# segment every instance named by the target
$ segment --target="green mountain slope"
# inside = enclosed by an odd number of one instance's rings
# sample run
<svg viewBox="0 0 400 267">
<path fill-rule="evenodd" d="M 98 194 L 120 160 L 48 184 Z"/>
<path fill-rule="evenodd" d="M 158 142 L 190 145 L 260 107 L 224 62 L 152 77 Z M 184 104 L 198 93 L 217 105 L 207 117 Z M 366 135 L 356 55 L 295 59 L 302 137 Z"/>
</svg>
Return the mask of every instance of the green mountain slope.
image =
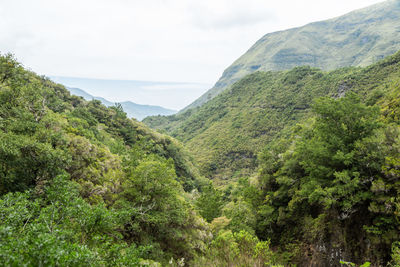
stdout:
<svg viewBox="0 0 400 267">
<path fill-rule="evenodd" d="M 267 34 L 259 40 L 243 55 L 227 68 L 213 88 L 208 91 L 184 110 L 200 106 L 220 93 L 233 83 L 246 75 L 256 71 L 281 70 L 291 69 L 296 66 L 307 65 L 325 70 L 330 70 L 347 66 L 366 66 L 394 53 L 400 49 L 400 0 L 390 0 L 366 8 L 354 11 L 343 16 L 328 20 L 309 24 L 302 27 Z"/>
<path fill-rule="evenodd" d="M 399 197 L 400 129 L 397 115 L 400 84 L 398 73 L 391 83 L 386 83 L 385 87 L 391 92 L 378 101 L 378 105 L 371 105 L 377 97 L 370 98 L 364 103 L 358 95 L 348 91 L 345 96 L 340 98 L 324 97 L 314 99 L 310 118 L 292 128 L 289 135 L 274 141 L 259 156 L 260 168 L 256 177 L 239 181 L 240 187 L 236 190 L 243 199 L 241 206 L 250 205 L 247 217 L 257 218 L 249 223 L 261 238 L 271 240 L 272 245 L 285 252 L 287 258 L 299 266 L 400 266 L 399 234 Z"/>
<path fill-rule="evenodd" d="M 143 105 L 134 103 L 130 101 L 125 101 L 119 103 L 127 114 L 129 118 L 134 118 L 138 120 L 142 120 L 144 118 L 148 116 L 161 115 L 171 115 L 176 113 L 177 111 L 164 108 L 160 106 L 148 105 Z M 68 90 L 73 94 L 78 96 L 82 96 L 84 99 L 89 101 L 95 99 L 101 101 L 104 105 L 109 107 L 115 105 L 116 103 L 107 100 L 101 97 L 96 97 L 89 94 L 83 90 L 78 88 L 73 88 L 67 87 Z"/>
<path fill-rule="evenodd" d="M 392 90 L 392 83 L 400 76 L 400 53 L 365 68 L 349 67 L 327 72 L 309 67 L 297 67 L 289 71 L 267 72 L 257 72 L 247 76 L 234 84 L 230 88 L 199 108 L 191 110 L 168 117 L 149 117 L 143 121 L 155 128 L 164 129 L 175 137 L 183 141 L 198 161 L 204 174 L 219 180 L 231 179 L 235 176 L 250 175 L 257 167 L 257 155 L 265 145 L 269 144 L 279 136 L 284 136 L 286 130 L 305 119 L 309 116 L 309 109 L 313 99 L 322 96 L 342 96 L 349 90 L 362 94 L 365 100 L 374 102 L 388 91 Z"/>
<path fill-rule="evenodd" d="M 65 87 L 24 69 L 11 55 L 0 56 L 0 263 L 5 266 L 129 266 L 150 265 L 153 260 L 166 264 L 173 258 L 177 259 L 183 257 L 189 262 L 209 238 L 206 222 L 196 214 L 188 192 L 201 185 L 201 178 L 190 157 L 179 142 L 172 138 L 155 132 L 136 120 L 127 118 L 120 106 L 108 108 L 96 100 L 86 102 L 83 98 L 71 95 Z"/>
<path fill-rule="evenodd" d="M 151 130 L 141 123 L 128 118 L 120 106 L 106 107 L 96 100 L 88 102 L 79 97 L 73 96 L 62 86 L 26 70 L 9 55 L 0 57 L 0 262 L 6 266 L 309 266 L 336 266 L 347 265 L 398 266 L 400 262 L 400 201 L 400 130 L 399 126 L 400 52 L 366 68 L 350 67 L 328 72 L 309 67 L 297 67 L 289 71 L 257 72 L 247 76 L 199 109 L 185 129 L 177 128 L 176 133 L 201 160 L 203 171 L 216 178 L 241 177 L 236 183 L 231 183 L 221 191 L 202 179 L 184 148 L 175 139 Z"/>
</svg>

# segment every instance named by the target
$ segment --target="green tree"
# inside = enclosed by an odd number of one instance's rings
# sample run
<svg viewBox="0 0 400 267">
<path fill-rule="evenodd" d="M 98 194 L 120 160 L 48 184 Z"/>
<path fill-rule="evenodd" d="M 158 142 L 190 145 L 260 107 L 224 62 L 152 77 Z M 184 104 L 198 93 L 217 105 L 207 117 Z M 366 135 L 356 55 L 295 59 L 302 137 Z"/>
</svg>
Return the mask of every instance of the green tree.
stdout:
<svg viewBox="0 0 400 267">
<path fill-rule="evenodd" d="M 356 242 L 357 238 L 366 234 L 365 230 L 350 229 L 349 225 L 364 224 L 366 230 L 376 216 L 371 208 L 376 199 L 382 199 L 373 193 L 384 175 L 382 168 L 387 160 L 386 157 L 394 153 L 393 147 L 396 142 L 389 132 L 379 120 L 379 107 L 364 105 L 355 93 L 349 93 L 341 99 L 323 98 L 317 99 L 312 107 L 316 118 L 295 129 L 291 143 L 277 147 L 279 152 L 268 151 L 264 154 L 265 164 L 261 173 L 260 182 L 264 190 L 264 203 L 259 210 L 261 231 L 264 235 L 272 237 L 273 242 L 282 242 L 289 243 L 298 240 L 308 243 L 314 243 L 318 240 L 328 240 L 336 246 L 346 248 L 348 252 L 377 259 L 382 259 L 381 251 L 366 252 L 359 246 L 348 247 L 347 243 Z M 375 220 L 384 232 L 391 233 L 389 225 L 394 225 L 393 210 L 389 216 L 385 215 L 381 217 L 381 221 Z M 374 245 L 386 246 L 381 241 Z M 358 221 L 361 216 L 364 221 Z M 362 256 L 357 259 L 362 262 Z"/>
<path fill-rule="evenodd" d="M 212 184 L 211 183 L 207 185 L 202 187 L 202 191 L 200 196 L 196 201 L 196 206 L 199 210 L 200 215 L 204 218 L 210 223 L 213 219 L 218 217 L 221 215 L 221 211 L 223 203 L 222 200 L 222 196 L 220 192 L 214 188 Z"/>
</svg>

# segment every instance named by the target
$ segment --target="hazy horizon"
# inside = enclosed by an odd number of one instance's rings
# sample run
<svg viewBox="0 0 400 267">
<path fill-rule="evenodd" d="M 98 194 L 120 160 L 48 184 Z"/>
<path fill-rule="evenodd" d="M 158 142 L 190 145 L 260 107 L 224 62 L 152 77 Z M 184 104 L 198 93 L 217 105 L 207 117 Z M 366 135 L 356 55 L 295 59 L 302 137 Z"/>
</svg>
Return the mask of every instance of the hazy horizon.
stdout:
<svg viewBox="0 0 400 267">
<path fill-rule="evenodd" d="M 36 1 L 20 0 L 3 0 L 0 9 L 2 20 L 0 24 L 0 53 L 10 52 L 28 68 L 40 75 L 63 78 L 61 83 L 82 89 L 91 94 L 117 102 L 130 101 L 140 104 L 156 105 L 179 110 L 190 104 L 215 84 L 225 69 L 243 54 L 258 40 L 266 34 L 336 17 L 357 9 L 381 2 L 383 0 L 328 0 L 324 1 L 312 0 L 297 1 L 289 0 L 276 1 L 250 0 L 189 1 L 171 0 L 127 1 L 89 0 L 85 1 L 69 0 L 40 0 Z M 120 87 L 119 82 L 111 86 L 107 81 L 163 81 L 156 85 L 133 85 Z M 84 78 L 97 81 L 85 82 L 76 80 Z"/>
<path fill-rule="evenodd" d="M 11 52 L 30 69 L 42 76 L 85 77 L 95 79 L 161 81 L 196 82 L 214 84 L 222 74 L 225 69 L 265 34 L 300 26 L 313 22 L 332 18 L 383 1 L 381 0 L 328 0 L 324 1 L 312 0 L 297 1 L 289 0 L 274 1 L 252 0 L 219 0 L 189 1 L 171 0 L 130 1 L 88 0 L 84 1 L 72 0 L 40 0 L 36 1 L 20 0 L 3 0 L 0 9 L 2 20 L 0 24 L 0 49 L 2 53 Z"/>
<path fill-rule="evenodd" d="M 191 103 L 209 89 L 211 88 L 211 84 L 198 83 L 176 82 L 150 81 L 126 80 L 96 79 L 90 78 L 76 77 L 48 76 L 51 80 L 69 87 L 79 88 L 96 97 L 102 97 L 111 102 L 121 102 L 130 101 L 137 104 L 148 105 L 154 105 L 178 111 Z"/>
</svg>

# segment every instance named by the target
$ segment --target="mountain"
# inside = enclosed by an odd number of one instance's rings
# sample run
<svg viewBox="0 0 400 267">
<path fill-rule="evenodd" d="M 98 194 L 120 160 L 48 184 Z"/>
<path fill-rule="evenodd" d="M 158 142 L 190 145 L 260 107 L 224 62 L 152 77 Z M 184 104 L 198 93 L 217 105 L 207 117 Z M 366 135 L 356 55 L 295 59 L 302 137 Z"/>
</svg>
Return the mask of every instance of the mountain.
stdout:
<svg viewBox="0 0 400 267">
<path fill-rule="evenodd" d="M 143 103 L 154 106 L 161 106 L 173 110 L 180 110 L 202 95 L 212 85 L 208 84 L 189 82 L 167 82 L 151 81 L 129 80 L 102 79 L 78 77 L 50 76 L 51 79 L 56 82 L 71 88 L 80 88 L 92 95 L 103 97 L 114 102 L 132 101 L 136 103 Z"/>
<path fill-rule="evenodd" d="M 212 88 L 191 104 L 184 109 L 185 110 L 199 106 L 213 98 L 239 79 L 255 71 L 284 70 L 290 69 L 296 66 L 307 65 L 325 70 L 330 70 L 347 66 L 366 66 L 394 53 L 400 49 L 400 0 L 390 0 L 363 9 L 357 10 L 342 16 L 328 20 L 308 24 L 302 27 L 266 34 L 259 40 L 243 55 L 224 71 L 221 77 Z"/>
<path fill-rule="evenodd" d="M 201 173 L 213 179 L 214 187 L 203 191 L 198 201 L 203 216 L 217 229 L 225 227 L 234 233 L 223 232 L 214 240 L 220 247 L 237 237 L 245 239 L 243 232 L 254 233 L 260 240 L 269 240 L 267 246 L 274 247 L 281 266 L 387 266 L 400 266 L 399 219 L 400 171 L 400 51 L 367 67 L 347 67 L 330 71 L 304 66 L 282 71 L 258 71 L 242 78 L 220 94 L 200 107 L 167 117 L 147 117 L 144 122 L 167 130 L 174 136 L 183 141 L 200 165 Z M 226 249 L 220 264 L 206 257 L 201 266 L 224 266 L 223 262 L 236 260 Z M 264 266 L 274 266 L 269 257 L 269 263 Z M 221 199 L 229 199 L 221 205 Z"/>
<path fill-rule="evenodd" d="M 136 120 L 141 120 L 148 116 L 161 115 L 171 115 L 176 113 L 176 111 L 168 109 L 159 106 L 145 105 L 141 105 L 128 101 L 118 103 L 123 107 L 123 110 L 127 113 L 128 117 L 132 117 L 138 119 Z M 91 100 L 93 99 L 101 101 L 105 105 L 109 107 L 116 104 L 101 97 L 92 96 L 83 90 L 78 88 L 73 88 L 67 87 L 68 90 L 73 94 L 78 96 L 82 96 L 86 100 Z"/>
<path fill-rule="evenodd" d="M 93 96 L 81 89 L 77 88 L 66 87 L 70 92 L 70 93 L 74 95 L 83 97 L 85 100 L 90 101 L 94 99 L 97 100 L 101 101 L 105 106 L 112 106 L 116 104 L 101 97 L 99 97 Z M 134 117 L 133 115 L 132 117 Z"/>
<path fill-rule="evenodd" d="M 226 184 L 232 179 L 253 174 L 257 167 L 257 156 L 266 145 L 273 143 L 275 139 L 284 136 L 288 129 L 310 116 L 310 107 L 314 98 L 324 96 L 341 97 L 348 91 L 353 91 L 362 95 L 365 100 L 374 102 L 393 88 L 400 75 L 400 52 L 391 57 L 365 68 L 349 67 L 327 72 L 306 66 L 298 67 L 288 71 L 263 72 L 259 71 L 244 77 L 219 95 L 196 109 L 192 109 L 167 117 L 147 117 L 144 122 L 154 128 L 164 130 L 183 142 L 193 154 L 199 163 L 202 173 L 222 184 Z"/>
<path fill-rule="evenodd" d="M 191 114 L 192 110 L 171 117 L 187 116 L 184 128 L 176 128 L 176 135 L 187 143 L 191 153 L 200 161 L 203 172 L 214 179 L 214 184 L 201 176 L 188 151 L 175 139 L 150 129 L 142 123 L 128 117 L 119 106 L 106 107 L 99 101 L 86 101 L 81 97 L 71 95 L 65 87 L 25 69 L 10 55 L 0 56 L 0 259 L 4 266 L 335 266 L 400 266 L 400 100 L 400 52 L 368 67 L 347 67 L 328 72 L 307 66 L 296 67 L 288 71 L 255 72 L 243 78 Z"/>
</svg>

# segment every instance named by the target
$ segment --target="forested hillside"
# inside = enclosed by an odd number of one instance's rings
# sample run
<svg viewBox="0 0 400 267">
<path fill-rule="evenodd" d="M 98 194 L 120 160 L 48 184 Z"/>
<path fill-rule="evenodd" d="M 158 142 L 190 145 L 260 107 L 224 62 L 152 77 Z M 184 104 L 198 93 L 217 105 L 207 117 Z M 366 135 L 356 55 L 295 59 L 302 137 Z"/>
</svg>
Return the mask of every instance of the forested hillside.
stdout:
<svg viewBox="0 0 400 267">
<path fill-rule="evenodd" d="M 382 102 L 383 106 L 364 104 L 356 93 L 350 92 L 340 99 L 325 97 L 314 100 L 312 106 L 312 117 L 304 122 L 292 128 L 290 136 L 278 140 L 264 150 L 260 157 L 260 171 L 256 179 L 240 181 L 245 186 L 240 189 L 236 202 L 243 206 L 247 204 L 254 217 L 253 228 L 261 239 L 271 239 L 271 246 L 276 246 L 289 261 L 304 266 L 339 266 L 339 262 L 346 266 L 384 266 L 400 266 L 399 221 L 399 181 L 400 129 L 397 117 L 398 107 L 391 98 Z M 398 99 L 400 84 L 395 80 L 393 95 Z"/>
<path fill-rule="evenodd" d="M 203 106 L 190 118 L 190 111 L 176 116 L 188 116 L 190 122 L 185 129 L 176 128 L 176 136 L 188 143 L 185 149 L 177 140 L 147 128 L 144 124 L 127 118 L 120 105 L 107 108 L 98 101 L 88 101 L 72 95 L 62 86 L 26 70 L 10 55 L 0 56 L 0 263 L 8 266 L 284 266 L 400 266 L 400 52 L 373 65 L 363 68 L 347 68 L 326 72 L 309 67 L 298 67 L 288 71 L 254 73 L 237 82 L 234 86 Z M 203 177 L 202 173 L 212 178 L 214 183 Z M 200 163 L 200 172 L 196 167 L 196 158 Z"/>
<path fill-rule="evenodd" d="M 2 55 L 0 62 L 0 266 L 229 266 L 233 264 L 263 266 L 277 261 L 267 240 L 261 241 L 255 234 L 244 229 L 230 230 L 224 219 L 211 224 L 211 219 L 218 215 L 223 204 L 219 194 L 207 180 L 201 177 L 190 156 L 179 142 L 172 138 L 153 131 L 135 120 L 128 119 L 119 105 L 108 108 L 95 100 L 88 102 L 82 98 L 71 95 L 64 87 L 25 69 L 10 55 Z M 209 200 L 215 200 L 210 206 Z"/>
<path fill-rule="evenodd" d="M 264 121 L 264 125 L 275 130 L 272 141 L 257 144 L 263 149 L 258 155 L 257 173 L 252 175 L 240 175 L 236 183 L 230 181 L 222 190 L 210 189 L 204 191 L 197 205 L 203 208 L 201 214 L 215 225 L 221 225 L 234 232 L 242 230 L 255 234 L 260 240 L 268 240 L 274 252 L 270 258 L 285 265 L 314 266 L 400 266 L 400 201 L 400 159 L 400 123 L 399 119 L 400 77 L 400 52 L 368 68 L 348 68 L 326 73 L 310 68 L 296 68 L 288 72 L 274 73 L 257 73 L 246 77 L 226 92 L 202 107 L 211 109 L 212 102 L 224 99 L 238 99 L 235 90 L 240 90 L 240 86 L 252 84 L 252 87 L 245 87 L 241 93 L 247 92 L 257 98 L 276 99 L 272 96 L 281 97 L 280 101 L 272 102 L 264 101 L 264 114 L 275 121 Z M 285 90 L 286 96 L 277 89 L 271 94 L 262 90 L 262 84 L 280 81 L 281 91 Z M 240 134 L 246 134 L 249 142 L 253 140 L 251 134 L 256 130 L 244 122 Z M 235 138 L 228 134 L 238 129 L 224 130 L 224 142 L 228 143 Z M 226 117 L 239 104 L 226 106 Z M 252 108 L 245 115 L 256 113 Z M 243 103 L 251 103 L 250 96 Z M 229 162 L 235 164 L 240 158 Z M 302 103 L 299 99 L 311 100 Z M 213 129 L 224 129 L 225 125 Z M 264 92 L 256 96 L 257 91 Z M 248 106 L 241 111 L 246 112 Z M 229 169 L 229 163 L 224 167 Z"/>
<path fill-rule="evenodd" d="M 328 266 L 339 267 L 400 267 L 400 0 L 388 0 L 336 18 L 266 35 L 228 68 L 213 88 L 184 110 L 170 116 L 150 116 L 141 122 L 129 116 L 139 107 L 129 102 L 112 103 L 102 98 L 95 99 L 84 91 L 69 89 L 29 70 L 10 53 L 0 53 L 0 267 L 68 267 L 105 266 L 238 267 Z M 206 2 L 196 5 L 174 1 L 156 8 L 150 4 L 122 1 L 103 3 L 88 13 L 84 6 L 38 3 L 15 4 L 13 0 L 0 4 L 4 20 L 2 49 L 11 49 L 37 69 L 75 75 L 90 75 L 99 79 L 61 77 L 57 79 L 84 84 L 95 95 L 107 92 L 110 99 L 118 92 L 118 99 L 138 99 L 145 90 L 143 103 L 180 105 L 203 85 L 197 83 L 115 80 L 116 77 L 148 77 L 153 80 L 164 77 L 168 80 L 190 78 L 193 72 L 201 78 L 208 74 L 198 72 L 218 60 L 212 53 L 201 53 L 246 31 L 247 39 L 275 15 L 269 3 L 240 1 L 229 6 Z M 151 112 L 170 112 L 154 106 L 140 106 L 139 118 Z M 117 16 L 104 21 L 110 11 Z M 78 12 L 72 22 L 69 13 Z M 19 12 L 24 5 L 29 12 Z M 314 5 L 300 3 L 306 8 Z"/>
<path fill-rule="evenodd" d="M 201 108 L 212 110 L 215 116 L 208 116 L 203 125 L 200 116 L 193 120 L 199 122 L 201 126 L 186 128 L 196 130 L 211 122 L 211 127 L 204 129 L 204 133 L 216 129 L 224 131 L 211 143 L 198 144 L 212 150 L 220 137 L 225 137 L 220 143 L 232 144 L 243 134 L 248 142 L 255 142 L 252 133 L 257 132 L 253 125 L 263 125 L 271 137 L 253 145 L 262 151 L 258 154 L 255 173 L 237 175 L 237 182 L 225 181 L 226 186 L 204 189 L 196 204 L 200 209 L 200 214 L 210 222 L 213 229 L 223 229 L 216 239 L 233 240 L 228 234 L 243 231 L 256 235 L 260 240 L 267 240 L 272 250 L 267 267 L 277 262 L 288 266 L 400 266 L 400 196 L 400 123 L 399 119 L 400 75 L 400 52 L 378 63 L 366 68 L 349 68 L 326 72 L 304 67 L 296 68 L 288 72 L 251 74 L 234 85 L 231 91 L 225 92 Z M 237 127 L 232 127 L 234 123 L 215 125 L 226 118 L 239 118 L 242 111 L 248 117 Z M 239 157 L 224 165 L 225 170 L 214 177 L 232 170 L 229 164 L 241 171 L 236 162 L 248 160 Z M 257 109 L 262 109 L 266 119 L 259 124 L 247 123 L 252 122 Z M 234 256 L 227 253 L 226 260 L 235 260 Z M 221 156 L 226 154 L 222 148 L 218 148 Z M 229 104 L 220 109 L 222 103 Z M 236 112 L 234 116 L 230 117 L 230 112 Z M 240 135 L 232 135 L 239 130 Z M 241 112 L 235 110 L 242 106 Z M 257 103 L 255 99 L 264 99 Z M 238 98 L 245 100 L 239 103 Z M 255 102 L 259 105 L 251 106 Z M 273 87 L 276 82 L 279 86 Z"/>
<path fill-rule="evenodd" d="M 62 86 L 26 70 L 9 55 L 0 57 L 0 261 L 2 266 L 136 266 L 140 263 L 153 261 L 166 262 L 173 258 L 191 260 L 208 238 L 208 226 L 195 212 L 184 190 L 189 191 L 199 186 L 201 179 L 189 156 L 176 140 L 152 131 L 137 121 L 128 119 L 120 106 L 107 108 L 98 101 L 87 102 L 79 97 L 73 96 Z"/>
<path fill-rule="evenodd" d="M 289 71 L 271 72 L 257 72 L 247 76 L 227 90 L 201 107 L 168 117 L 147 117 L 144 122 L 156 129 L 161 129 L 184 142 L 200 164 L 201 170 L 204 174 L 225 184 L 234 178 L 252 174 L 257 169 L 257 156 L 264 146 L 273 143 L 279 137 L 287 136 L 291 127 L 304 120 L 310 116 L 310 107 L 314 98 L 324 96 L 340 97 L 349 91 L 357 92 L 364 100 L 371 104 L 376 102 L 384 95 L 394 89 L 400 76 L 400 53 L 365 68 L 350 67 L 327 72 L 309 67 L 297 67 Z"/>
</svg>

